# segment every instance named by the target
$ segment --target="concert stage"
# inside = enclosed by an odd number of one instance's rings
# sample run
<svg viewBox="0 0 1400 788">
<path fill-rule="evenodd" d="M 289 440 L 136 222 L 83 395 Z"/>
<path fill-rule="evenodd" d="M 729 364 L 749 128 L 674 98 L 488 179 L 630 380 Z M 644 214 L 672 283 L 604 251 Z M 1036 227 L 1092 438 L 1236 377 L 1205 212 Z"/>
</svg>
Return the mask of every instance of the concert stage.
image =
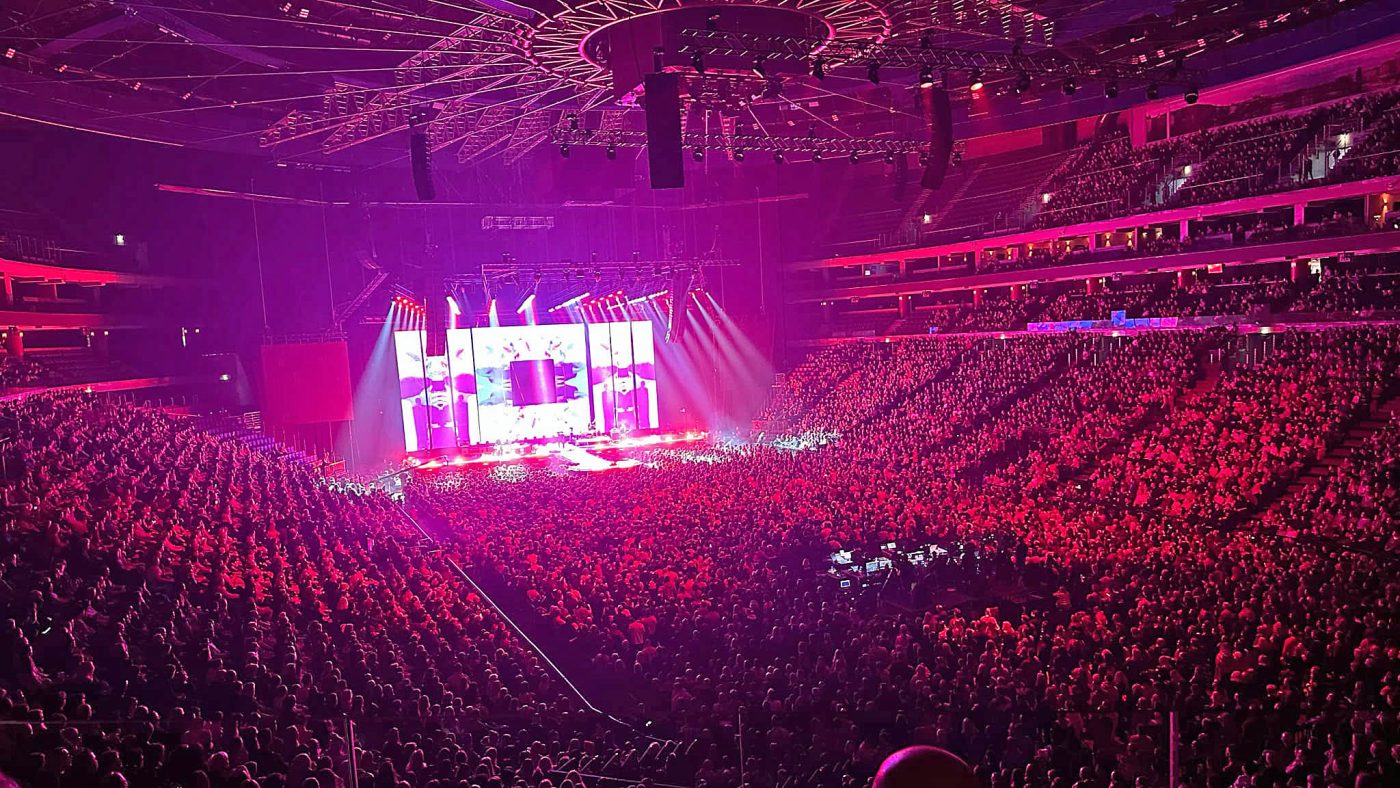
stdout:
<svg viewBox="0 0 1400 788">
<path fill-rule="evenodd" d="M 593 472 L 638 466 L 644 463 L 642 455 L 659 448 L 688 446 L 707 439 L 709 434 L 701 431 L 657 432 L 577 436 L 562 440 L 466 447 L 449 455 L 440 453 L 406 469 L 416 473 L 434 473 L 455 468 L 486 466 L 519 465 L 523 467 L 547 468 L 565 472 Z"/>
</svg>

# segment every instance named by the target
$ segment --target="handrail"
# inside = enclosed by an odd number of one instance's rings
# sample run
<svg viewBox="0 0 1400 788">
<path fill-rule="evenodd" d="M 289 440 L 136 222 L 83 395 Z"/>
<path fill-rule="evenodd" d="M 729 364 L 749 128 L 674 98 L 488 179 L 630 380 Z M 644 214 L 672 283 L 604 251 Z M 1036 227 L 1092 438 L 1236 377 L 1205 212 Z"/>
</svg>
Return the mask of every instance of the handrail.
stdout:
<svg viewBox="0 0 1400 788">
<path fill-rule="evenodd" d="M 465 570 L 449 555 L 443 552 L 441 557 L 461 578 L 465 580 L 490 607 L 553 671 L 589 710 L 631 730 L 636 731 L 635 727 L 597 707 L 568 677 L 558 665 L 554 662 Z M 425 529 L 402 505 L 394 502 L 393 506 L 400 516 L 425 538 L 439 549 L 443 549 L 442 543 Z M 646 736 L 652 740 L 662 741 L 654 737 Z"/>
</svg>

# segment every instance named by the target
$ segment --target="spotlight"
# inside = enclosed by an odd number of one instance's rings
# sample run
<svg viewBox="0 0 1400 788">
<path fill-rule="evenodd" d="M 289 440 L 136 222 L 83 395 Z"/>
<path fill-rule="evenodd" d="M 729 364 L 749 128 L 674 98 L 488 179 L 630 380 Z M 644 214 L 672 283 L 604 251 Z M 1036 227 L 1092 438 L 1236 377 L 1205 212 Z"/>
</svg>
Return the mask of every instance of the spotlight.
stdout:
<svg viewBox="0 0 1400 788">
<path fill-rule="evenodd" d="M 741 148 L 733 150 L 733 159 L 739 162 L 743 162 L 745 157 L 745 151 Z"/>
<path fill-rule="evenodd" d="M 1189 86 L 1184 95 L 1185 102 L 1189 105 L 1197 103 L 1199 99 L 1199 90 L 1194 86 Z"/>
<path fill-rule="evenodd" d="M 973 72 L 969 87 L 972 92 L 978 92 L 982 90 L 984 86 L 984 82 L 980 72 Z"/>
<path fill-rule="evenodd" d="M 606 149 L 606 155 L 607 159 L 611 160 L 615 160 L 617 156 L 617 149 L 615 144 L 609 144 Z"/>
<path fill-rule="evenodd" d="M 755 58 L 752 69 L 755 74 L 761 77 L 766 77 L 766 59 L 764 55 L 760 55 Z"/>
<path fill-rule="evenodd" d="M 703 74 L 705 71 L 705 66 L 703 53 L 697 50 L 692 56 L 691 62 L 695 72 Z"/>
<path fill-rule="evenodd" d="M 561 145 L 559 149 L 561 157 L 565 158 L 569 158 L 570 154 L 570 146 L 566 143 Z"/>
<path fill-rule="evenodd" d="M 920 166 L 927 166 L 930 160 L 929 154 L 925 152 L 921 152 L 919 155 L 919 162 Z"/>
<path fill-rule="evenodd" d="M 704 159 L 704 150 L 698 147 L 693 150 L 692 155 L 693 160 L 697 162 L 702 162 Z"/>
<path fill-rule="evenodd" d="M 1157 100 L 1160 95 L 1160 89 L 1157 83 L 1150 83 L 1146 89 L 1146 98 L 1149 100 Z"/>
<path fill-rule="evenodd" d="M 773 156 L 773 161 L 778 164 L 784 163 L 784 156 L 782 151 L 774 151 Z"/>
<path fill-rule="evenodd" d="M 568 120 L 570 130 L 575 131 L 579 130 L 580 126 L 578 115 L 575 113 L 569 113 Z"/>
<path fill-rule="evenodd" d="M 1117 97 L 1119 93 L 1119 87 L 1116 81 L 1110 81 L 1104 84 L 1105 97 L 1112 99 Z"/>
<path fill-rule="evenodd" d="M 1030 77 L 1026 73 L 1022 72 L 1018 74 L 1014 87 L 1014 90 L 1017 95 L 1023 94 L 1029 91 L 1032 85 Z"/>
<path fill-rule="evenodd" d="M 859 153 L 855 151 L 852 151 L 849 156 L 849 160 L 851 164 L 859 164 Z"/>
<path fill-rule="evenodd" d="M 1073 95 L 1077 90 L 1078 86 L 1076 81 L 1071 77 L 1065 79 L 1061 88 L 1066 96 Z"/>
<path fill-rule="evenodd" d="M 718 29 L 718 23 L 720 15 L 717 13 L 712 13 L 707 16 L 705 24 L 705 29 L 708 30 L 713 31 Z"/>
<path fill-rule="evenodd" d="M 884 155 L 883 159 L 886 164 L 894 164 L 895 160 L 895 156 L 892 152 L 888 152 Z"/>
<path fill-rule="evenodd" d="M 813 152 L 811 160 L 814 162 L 818 162 L 822 161 L 822 155 L 820 151 Z"/>
<path fill-rule="evenodd" d="M 826 75 L 825 72 L 825 57 L 818 56 L 813 60 L 811 68 L 811 75 L 818 80 L 824 80 Z"/>
<path fill-rule="evenodd" d="M 928 66 L 923 66 L 920 71 L 918 84 L 920 88 L 930 88 L 934 86 L 934 77 L 932 67 Z"/>
<path fill-rule="evenodd" d="M 879 84 L 880 80 L 880 64 L 876 61 L 872 61 L 867 64 L 867 79 L 873 84 Z"/>
</svg>

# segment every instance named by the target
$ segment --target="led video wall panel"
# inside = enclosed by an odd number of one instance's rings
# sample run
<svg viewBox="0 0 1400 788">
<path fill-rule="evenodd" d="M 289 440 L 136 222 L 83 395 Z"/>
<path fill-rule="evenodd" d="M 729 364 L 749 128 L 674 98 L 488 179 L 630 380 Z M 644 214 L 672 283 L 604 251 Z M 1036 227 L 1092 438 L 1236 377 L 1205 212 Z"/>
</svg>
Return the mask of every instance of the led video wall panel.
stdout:
<svg viewBox="0 0 1400 788">
<path fill-rule="evenodd" d="M 406 450 L 411 451 L 457 446 L 458 434 L 454 417 L 452 384 L 447 357 L 427 357 L 424 345 L 425 333 L 404 331 L 395 333 L 394 342 L 400 387 L 399 392 L 400 410 L 404 427 Z"/>
<path fill-rule="evenodd" d="M 400 385 L 400 405 L 408 452 L 461 445 L 526 441 L 621 430 L 651 429 L 660 426 L 653 327 L 649 321 L 611 323 L 448 329 L 445 357 L 425 357 L 423 331 L 396 332 L 394 338 Z"/>
</svg>

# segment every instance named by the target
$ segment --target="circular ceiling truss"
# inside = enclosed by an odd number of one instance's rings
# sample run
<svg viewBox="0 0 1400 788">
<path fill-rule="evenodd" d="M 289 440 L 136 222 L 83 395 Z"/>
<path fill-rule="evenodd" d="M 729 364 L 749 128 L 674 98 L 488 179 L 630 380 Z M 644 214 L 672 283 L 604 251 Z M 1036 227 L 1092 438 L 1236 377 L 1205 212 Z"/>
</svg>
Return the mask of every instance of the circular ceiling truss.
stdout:
<svg viewBox="0 0 1400 788">
<path fill-rule="evenodd" d="M 699 7 L 712 7 L 720 11 L 740 7 L 774 9 L 802 14 L 824 25 L 827 30 L 826 41 L 850 45 L 880 43 L 893 33 L 893 23 L 887 9 L 876 0 L 741 0 L 737 2 L 694 3 L 681 0 L 587 0 L 543 19 L 525 34 L 524 50 L 531 63 L 544 72 L 579 87 L 602 89 L 611 87 L 611 77 L 606 64 L 597 62 L 587 54 L 587 43 L 602 32 L 635 19 Z"/>
<path fill-rule="evenodd" d="M 636 105 L 622 99 L 609 65 L 598 50 L 631 22 L 714 8 L 721 28 L 748 14 L 807 19 L 813 56 L 828 48 L 872 47 L 955 29 L 972 35 L 1000 35 L 998 24 L 1031 31 L 1041 18 L 1007 0 L 461 0 L 394 7 L 374 0 L 308 0 L 270 5 L 260 0 L 104 0 L 68 0 L 68 10 L 36 17 L 65 23 L 37 47 L 0 48 L 1 64 L 20 68 L 20 92 L 46 81 L 59 90 L 81 84 L 131 106 L 95 111 L 86 119 L 94 132 L 113 122 L 139 125 L 141 138 L 236 149 L 253 143 L 291 165 L 330 163 L 333 156 L 361 147 L 375 160 L 406 159 L 406 152 L 385 140 L 408 129 L 411 116 L 420 121 L 433 151 L 453 151 L 462 163 L 497 157 L 512 164 L 545 140 L 560 114 L 602 111 L 601 128 L 621 129 L 634 123 L 624 116 Z M 772 79 L 709 95 L 727 84 L 711 79 L 693 87 L 688 98 L 732 122 L 735 112 L 749 113 L 760 93 L 777 93 Z"/>
<path fill-rule="evenodd" d="M 400 136 L 418 115 L 432 148 L 468 162 L 498 157 L 511 164 L 548 139 L 561 114 L 590 112 L 589 127 L 622 131 L 637 124 L 600 53 L 633 36 L 626 23 L 681 12 L 693 15 L 664 20 L 669 25 L 695 18 L 696 9 L 737 10 L 717 21 L 756 34 L 783 35 L 787 32 L 747 29 L 744 14 L 805 18 L 814 34 L 808 57 L 827 53 L 833 63 L 852 51 L 925 47 L 1002 52 L 1019 43 L 1031 54 L 1047 47 L 1087 61 L 1112 59 L 1146 69 L 1190 57 L 1213 45 L 1272 32 L 1284 18 L 1233 0 L 1201 0 L 1219 13 L 1166 17 L 1149 31 L 1081 15 L 1043 0 L 471 0 L 395 2 L 356 0 L 26 0 L 0 12 L 0 96 L 15 117 L 148 141 L 237 150 L 258 146 L 290 164 L 366 163 L 408 159 Z M 831 125 L 852 115 L 887 116 L 903 112 L 854 74 L 823 83 L 802 73 L 727 75 L 722 61 L 687 96 L 722 123 L 763 126 Z M 1338 0 L 1295 0 L 1295 6 L 1329 14 Z M 1068 41 L 1057 41 L 1057 20 L 1064 20 Z"/>
<path fill-rule="evenodd" d="M 371 90 L 339 82 L 324 94 L 318 106 L 296 106 L 258 137 L 260 145 L 292 159 L 331 154 L 404 130 L 411 115 L 422 116 L 432 150 L 454 149 L 461 163 L 500 156 L 510 165 L 548 138 L 553 117 L 565 112 L 605 111 L 604 124 L 619 125 L 626 110 L 617 102 L 610 66 L 588 55 L 589 41 L 635 19 L 697 9 L 770 9 L 803 15 L 828 32 L 814 47 L 878 45 L 897 31 L 888 7 L 894 0 L 743 0 L 739 2 L 688 2 L 684 0 L 588 0 L 519 20 L 486 9 L 405 61 L 394 73 L 395 86 Z"/>
</svg>

